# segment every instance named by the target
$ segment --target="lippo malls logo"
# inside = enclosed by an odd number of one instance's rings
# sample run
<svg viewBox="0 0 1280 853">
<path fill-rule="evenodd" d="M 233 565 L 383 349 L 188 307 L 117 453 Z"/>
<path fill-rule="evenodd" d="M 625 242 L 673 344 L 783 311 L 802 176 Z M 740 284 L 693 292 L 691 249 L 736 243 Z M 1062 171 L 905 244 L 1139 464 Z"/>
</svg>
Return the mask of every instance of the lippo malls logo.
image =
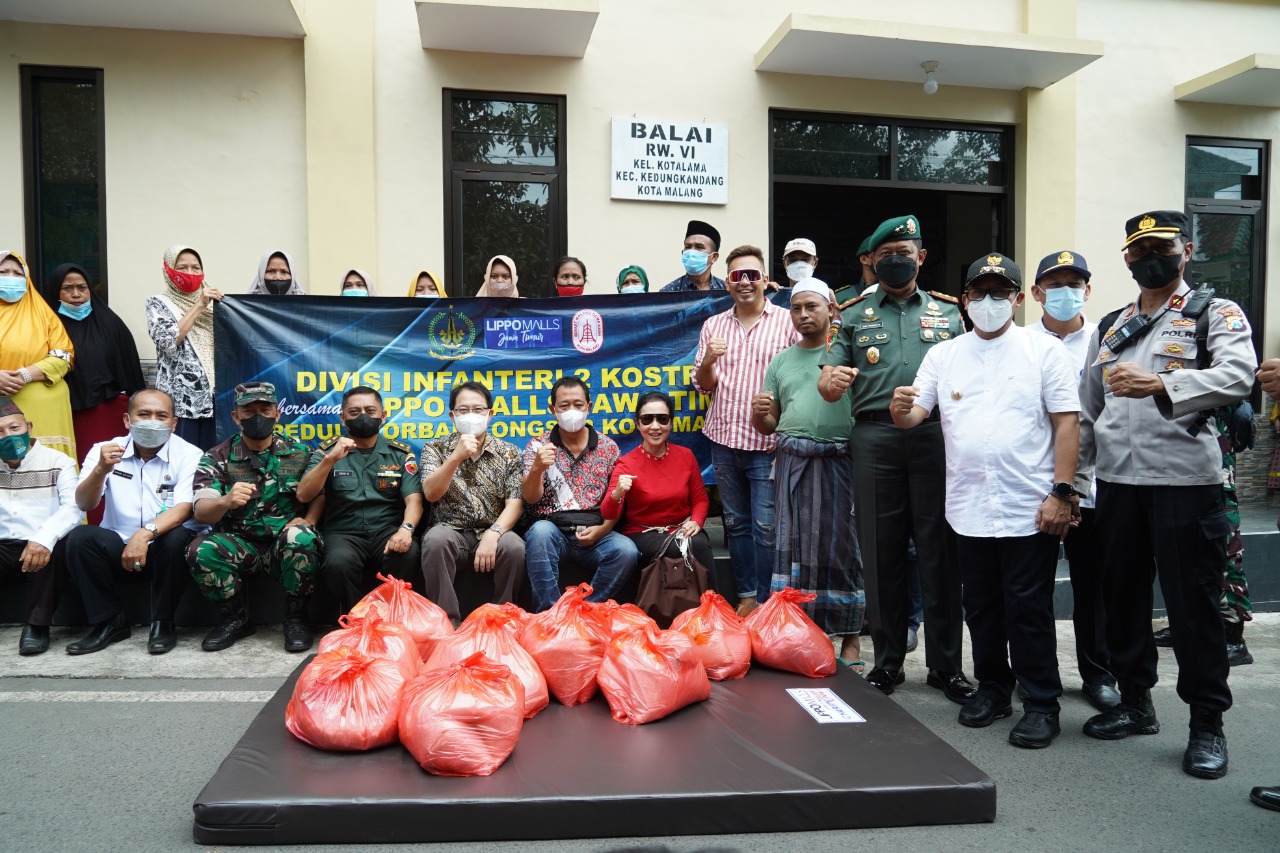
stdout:
<svg viewBox="0 0 1280 853">
<path fill-rule="evenodd" d="M 584 309 L 577 312 L 572 319 L 571 332 L 572 341 L 575 349 L 585 354 L 594 353 L 602 347 L 604 341 L 603 318 L 596 310 Z"/>
</svg>

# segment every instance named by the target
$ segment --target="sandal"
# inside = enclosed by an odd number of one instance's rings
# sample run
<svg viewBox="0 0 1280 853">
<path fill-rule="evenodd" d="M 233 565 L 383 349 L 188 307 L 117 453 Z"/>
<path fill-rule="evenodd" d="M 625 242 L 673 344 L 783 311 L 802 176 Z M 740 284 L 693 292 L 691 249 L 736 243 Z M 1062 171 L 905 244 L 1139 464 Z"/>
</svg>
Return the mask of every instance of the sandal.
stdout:
<svg viewBox="0 0 1280 853">
<path fill-rule="evenodd" d="M 862 675 L 865 671 L 865 661 L 859 660 L 849 662 L 837 656 L 837 661 L 854 670 L 857 674 Z"/>
</svg>

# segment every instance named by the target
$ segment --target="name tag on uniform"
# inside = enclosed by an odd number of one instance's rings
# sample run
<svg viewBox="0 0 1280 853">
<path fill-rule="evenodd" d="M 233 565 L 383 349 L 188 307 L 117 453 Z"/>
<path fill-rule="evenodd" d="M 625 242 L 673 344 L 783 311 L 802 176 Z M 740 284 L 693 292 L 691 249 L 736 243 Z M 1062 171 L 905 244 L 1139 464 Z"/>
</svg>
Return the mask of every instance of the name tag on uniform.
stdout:
<svg viewBox="0 0 1280 853">
<path fill-rule="evenodd" d="M 332 473 L 333 477 L 337 478 L 340 477 L 349 477 L 353 476 L 353 472 L 348 470 L 333 470 Z"/>
<path fill-rule="evenodd" d="M 127 479 L 133 479 L 133 474 L 123 471 L 118 468 L 112 470 L 112 475 L 121 477 Z"/>
<path fill-rule="evenodd" d="M 877 321 L 879 322 L 861 323 L 855 325 L 855 331 L 861 331 L 867 329 L 883 328 L 883 321 Z"/>
</svg>

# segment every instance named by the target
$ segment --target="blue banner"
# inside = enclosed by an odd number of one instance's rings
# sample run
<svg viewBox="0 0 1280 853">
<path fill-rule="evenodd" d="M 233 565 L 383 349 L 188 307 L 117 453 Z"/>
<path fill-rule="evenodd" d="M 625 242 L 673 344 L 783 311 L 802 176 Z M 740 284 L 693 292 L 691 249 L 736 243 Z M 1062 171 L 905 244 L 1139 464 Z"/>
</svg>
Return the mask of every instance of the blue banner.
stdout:
<svg viewBox="0 0 1280 853">
<path fill-rule="evenodd" d="M 465 381 L 479 381 L 494 392 L 490 434 L 519 446 L 555 424 L 548 410 L 550 386 L 562 375 L 575 375 L 587 382 L 592 392 L 592 425 L 626 451 L 639 444 L 632 417 L 638 396 L 649 389 L 667 392 L 675 402 L 673 441 L 692 448 L 705 467 L 710 465 L 709 445 L 700 433 L 709 399 L 693 388 L 693 361 L 702 322 L 732 305 L 731 297 L 723 291 L 714 293 L 616 295 L 562 299 L 449 299 L 227 296 L 215 310 L 216 362 L 216 406 L 219 441 L 233 434 L 231 392 L 238 383 L 256 380 L 274 382 L 281 397 L 278 432 L 313 445 L 340 434 L 339 413 L 343 391 L 364 384 L 381 392 L 388 415 L 382 434 L 420 449 L 424 442 L 449 434 L 448 399 L 451 388 Z"/>
</svg>

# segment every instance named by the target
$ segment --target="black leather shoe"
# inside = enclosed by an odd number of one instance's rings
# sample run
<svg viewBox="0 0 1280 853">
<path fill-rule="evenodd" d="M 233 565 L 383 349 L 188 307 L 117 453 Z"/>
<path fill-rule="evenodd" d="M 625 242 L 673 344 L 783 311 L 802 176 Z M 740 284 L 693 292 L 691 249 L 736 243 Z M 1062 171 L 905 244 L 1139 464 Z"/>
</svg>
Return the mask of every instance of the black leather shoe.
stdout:
<svg viewBox="0 0 1280 853">
<path fill-rule="evenodd" d="M 1153 633 L 1153 639 L 1156 646 L 1164 648 L 1172 648 L 1172 639 L 1171 630 L 1168 626 Z"/>
<path fill-rule="evenodd" d="M 1261 807 L 1275 811 L 1280 811 L 1280 786 L 1271 786 L 1269 787 L 1256 787 L 1251 790 L 1250 795 L 1250 801 Z"/>
<path fill-rule="evenodd" d="M 1255 660 L 1242 640 L 1240 643 L 1227 643 L 1227 657 L 1229 666 L 1239 666 L 1252 664 Z"/>
<path fill-rule="evenodd" d="M 167 653 L 176 646 L 177 639 L 175 626 L 173 620 L 157 620 L 152 622 L 150 632 L 148 644 L 148 652 L 155 655 Z"/>
<path fill-rule="evenodd" d="M 20 635 L 19 650 L 21 656 L 31 656 L 41 654 L 48 650 L 50 642 L 49 626 L 37 626 L 24 624 Z"/>
<path fill-rule="evenodd" d="M 219 651 L 230 647 L 238 640 L 256 633 L 256 627 L 249 620 L 249 614 L 244 602 L 243 592 L 230 599 L 216 602 L 223 621 L 212 629 L 202 641 L 202 649 L 206 651 Z"/>
<path fill-rule="evenodd" d="M 1210 732 L 1192 731 L 1183 759 L 1183 769 L 1185 773 L 1196 777 L 1208 779 L 1218 779 L 1226 774 L 1228 767 L 1228 757 L 1225 737 Z"/>
<path fill-rule="evenodd" d="M 908 628 L 907 639 L 905 650 L 908 653 L 914 652 L 918 647 L 918 629 Z"/>
<path fill-rule="evenodd" d="M 78 655 L 98 652 L 119 641 L 129 638 L 131 634 L 131 628 L 126 617 L 123 613 L 119 613 L 111 619 L 95 626 L 92 631 L 81 640 L 69 644 L 66 648 L 67 654 Z"/>
<path fill-rule="evenodd" d="M 1160 732 L 1160 725 L 1156 717 L 1153 707 L 1133 708 L 1122 702 L 1106 711 L 1093 717 L 1084 724 L 1083 733 L 1091 737 L 1106 740 L 1118 740 L 1134 734 L 1150 735 Z"/>
<path fill-rule="evenodd" d="M 1011 731 L 1008 738 L 1009 742 L 1016 746 L 1032 749 L 1047 747 L 1060 733 L 1060 726 L 1057 714 L 1034 712 L 1027 712 Z"/>
<path fill-rule="evenodd" d="M 896 686 L 902 685 L 905 681 L 905 674 L 896 668 L 880 668 L 876 667 L 866 676 L 866 680 L 879 690 L 886 695 L 892 694 Z"/>
<path fill-rule="evenodd" d="M 1120 703 L 1121 697 L 1115 686 L 1107 684 L 1083 684 L 1082 692 L 1089 703 L 1100 712 L 1106 712 Z"/>
<path fill-rule="evenodd" d="M 999 707 L 995 702 L 982 694 L 976 692 L 972 698 L 960 711 L 958 715 L 958 722 L 963 725 L 974 728 L 990 726 L 997 719 L 1009 717 L 1013 714 L 1011 705 L 1007 702 Z"/>
<path fill-rule="evenodd" d="M 976 691 L 973 685 L 962 672 L 950 673 L 943 673 L 930 669 L 928 673 L 926 682 L 928 686 L 942 690 L 948 699 L 960 705 L 965 705 L 972 699 Z"/>
</svg>

